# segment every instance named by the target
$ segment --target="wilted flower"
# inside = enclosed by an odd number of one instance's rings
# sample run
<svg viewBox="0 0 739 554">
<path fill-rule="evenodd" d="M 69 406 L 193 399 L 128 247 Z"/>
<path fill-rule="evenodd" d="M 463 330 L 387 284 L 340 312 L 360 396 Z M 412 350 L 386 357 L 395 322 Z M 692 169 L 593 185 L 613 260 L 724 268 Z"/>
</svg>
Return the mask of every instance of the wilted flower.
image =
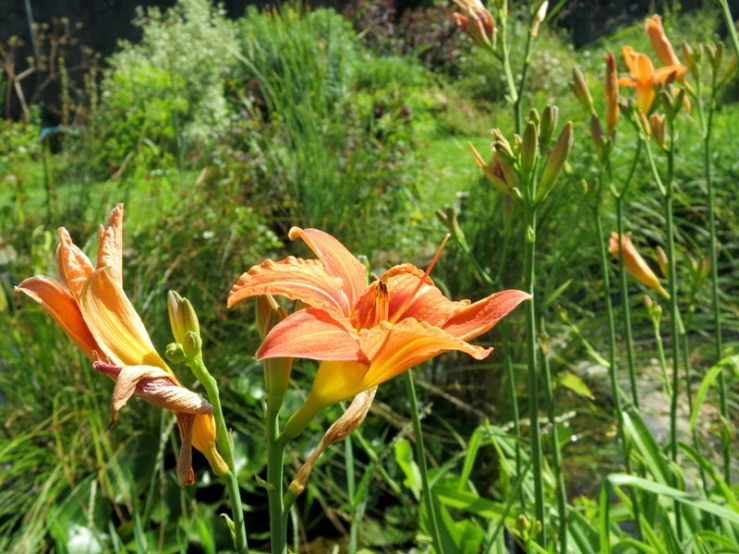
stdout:
<svg viewBox="0 0 739 554">
<path fill-rule="evenodd" d="M 463 13 L 455 13 L 454 16 L 460 30 L 472 38 L 481 47 L 495 50 L 496 34 L 495 22 L 492 15 L 482 4 L 479 0 L 453 0 Z"/>
<path fill-rule="evenodd" d="M 217 474 L 225 474 L 229 469 L 216 449 L 215 440 L 216 436 L 212 408 L 205 400 L 180 385 L 173 373 L 156 351 L 142 322 L 122 288 L 122 258 L 123 204 L 118 204 L 111 213 L 107 227 L 100 226 L 97 266 L 93 266 L 87 256 L 75 245 L 64 227 L 59 228 L 60 243 L 56 255 L 60 282 L 42 275 L 24 280 L 17 288 L 39 303 L 60 325 L 94 363 L 94 368 L 116 380 L 111 408 L 113 425 L 117 420 L 117 414 L 133 394 L 156 405 L 171 410 L 177 417 L 182 443 L 178 463 L 178 476 L 181 484 L 192 484 L 194 480 L 191 464 L 191 445 L 203 452 Z"/>
</svg>

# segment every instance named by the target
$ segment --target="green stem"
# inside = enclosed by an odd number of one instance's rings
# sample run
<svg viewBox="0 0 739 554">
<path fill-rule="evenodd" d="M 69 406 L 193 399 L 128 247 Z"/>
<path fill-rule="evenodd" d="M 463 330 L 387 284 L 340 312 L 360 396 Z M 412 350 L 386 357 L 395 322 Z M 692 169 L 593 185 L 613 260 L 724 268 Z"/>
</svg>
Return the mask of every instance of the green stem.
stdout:
<svg viewBox="0 0 739 554">
<path fill-rule="evenodd" d="M 419 413 L 418 402 L 412 375 L 412 370 L 407 370 L 404 375 L 407 391 L 415 437 L 416 456 L 422 483 L 422 488 L 428 516 L 429 528 L 433 546 L 436 554 L 443 554 L 443 545 L 440 533 L 433 499 L 429 482 L 423 434 Z"/>
<path fill-rule="evenodd" d="M 679 394 L 680 329 L 682 325 L 678 308 L 677 293 L 676 255 L 674 242 L 673 195 L 674 157 L 675 135 L 674 124 L 668 121 L 670 146 L 667 152 L 667 159 L 668 163 L 666 185 L 661 180 L 651 150 L 649 142 L 645 142 L 647 155 L 653 175 L 663 196 L 666 225 L 667 242 L 668 274 L 669 281 L 668 288 L 670 299 L 671 338 L 672 344 L 673 368 L 672 397 L 670 411 L 670 454 L 673 461 L 677 461 L 677 402 Z M 682 540 L 682 512 L 679 504 L 675 501 L 674 508 L 678 538 Z M 679 489 L 679 481 L 675 478 L 673 485 Z"/>
<path fill-rule="evenodd" d="M 544 371 L 545 395 L 547 404 L 549 424 L 552 430 L 551 434 L 553 450 L 553 462 L 556 484 L 556 491 L 559 527 L 560 554 L 566 554 L 568 550 L 567 523 L 567 492 L 561 465 L 561 454 L 556 421 L 556 414 L 552 384 L 552 378 L 549 359 L 545 346 L 541 346 Z"/>
<path fill-rule="evenodd" d="M 217 442 L 218 448 L 224 460 L 229 468 L 229 472 L 224 477 L 231 504 L 231 508 L 234 527 L 235 544 L 238 554 L 249 554 L 244 515 L 239 486 L 235 468 L 232 441 L 223 414 L 217 382 L 208 371 L 201 356 L 197 356 L 190 366 L 196 376 L 205 388 L 208 399 L 213 407 L 213 414 L 216 424 Z"/>
<path fill-rule="evenodd" d="M 287 554 L 287 515 L 283 499 L 284 478 L 283 474 L 284 468 L 284 454 L 286 441 L 279 438 L 279 424 L 278 411 L 268 409 L 266 413 L 267 457 L 267 487 L 269 510 L 271 549 L 271 554 Z"/>
<path fill-rule="evenodd" d="M 714 71 L 710 101 L 704 139 L 704 170 L 708 193 L 709 245 L 711 264 L 711 286 L 716 364 L 723 356 L 722 332 L 722 325 L 719 298 L 717 236 L 715 210 L 715 194 L 712 177 L 711 164 L 711 157 L 712 153 L 711 144 L 716 91 L 716 72 Z M 724 426 L 729 422 L 727 384 L 724 370 L 718 376 L 720 395 L 720 409 Z M 723 444 L 723 462 L 724 478 L 727 483 L 731 483 L 731 459 L 730 440 L 726 435 L 725 429 Z M 737 40 L 732 21 L 733 40 Z M 728 14 L 728 5 L 725 10 Z"/>
<path fill-rule="evenodd" d="M 355 554 L 358 547 L 358 529 L 359 521 L 356 505 L 356 490 L 354 460 L 352 441 L 350 436 L 344 440 L 345 452 L 345 463 L 347 482 L 347 492 L 351 506 L 354 507 L 354 516 L 351 523 L 350 532 L 350 538 L 348 548 L 348 554 Z"/>
<path fill-rule="evenodd" d="M 515 106 L 518 99 L 518 94 L 510 63 L 509 49 L 507 41 L 507 29 L 508 21 L 504 20 L 501 26 L 501 48 L 502 56 L 501 60 L 503 65 L 509 96 L 510 102 Z"/>
<path fill-rule="evenodd" d="M 632 402 L 637 409 L 639 409 L 639 404 L 638 389 L 636 381 L 636 374 L 632 332 L 630 312 L 630 302 L 623 250 L 619 244 L 619 273 L 621 298 L 623 309 L 624 330 L 625 334 L 627 355 L 627 361 L 631 391 Z M 616 198 L 617 218 L 617 232 L 621 242 L 624 235 L 623 215 L 624 192 Z"/>
<path fill-rule="evenodd" d="M 510 341 L 504 341 L 507 345 L 505 356 L 505 363 L 506 371 L 509 382 L 513 416 L 513 421 L 515 429 L 516 442 L 515 445 L 515 453 L 516 475 L 518 479 L 522 474 L 521 443 L 520 420 L 516 383 L 510 351 Z M 524 491 L 520 488 L 520 502 L 522 510 L 525 505 Z"/>
<path fill-rule="evenodd" d="M 739 57 L 739 37 L 737 37 L 736 27 L 735 26 L 728 3 L 728 0 L 717 0 L 723 12 L 724 18 L 735 52 Z"/>
<path fill-rule="evenodd" d="M 525 282 L 524 290 L 532 296 L 531 300 L 526 303 L 526 327 L 528 362 L 528 383 L 531 452 L 534 486 L 535 508 L 536 519 L 541 523 L 541 532 L 538 538 L 539 544 L 546 549 L 545 513 L 544 503 L 542 451 L 539 424 L 537 353 L 535 298 L 535 267 L 534 263 L 536 240 L 536 214 L 534 209 L 529 203 L 525 201 L 526 223 L 524 230 Z M 530 199 L 535 197 L 533 190 Z"/>
</svg>

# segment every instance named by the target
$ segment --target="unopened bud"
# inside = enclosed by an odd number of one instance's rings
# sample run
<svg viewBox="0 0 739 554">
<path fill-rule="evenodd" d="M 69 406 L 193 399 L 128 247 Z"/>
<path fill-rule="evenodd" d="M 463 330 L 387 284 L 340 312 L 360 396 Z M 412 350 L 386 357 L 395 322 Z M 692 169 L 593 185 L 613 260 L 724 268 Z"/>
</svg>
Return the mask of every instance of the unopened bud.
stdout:
<svg viewBox="0 0 739 554">
<path fill-rule="evenodd" d="M 538 156 L 538 140 L 536 123 L 529 121 L 524 132 L 521 149 L 521 168 L 525 179 L 527 180 L 532 173 L 536 164 Z"/>
<path fill-rule="evenodd" d="M 683 42 L 681 46 L 682 55 L 686 65 L 691 74 L 694 70 L 694 64 L 695 62 L 693 54 L 693 49 L 688 42 Z"/>
<path fill-rule="evenodd" d="M 259 337 L 263 340 L 270 331 L 275 326 L 287 317 L 287 312 L 276 301 L 271 295 L 262 295 L 257 298 L 255 303 L 256 311 L 255 323 Z"/>
<path fill-rule="evenodd" d="M 651 136 L 651 131 L 650 127 L 649 122 L 645 114 L 641 110 L 637 110 L 637 119 L 639 127 L 644 134 L 647 138 Z"/>
<path fill-rule="evenodd" d="M 495 156 L 492 165 L 487 164 L 472 143 L 467 143 L 478 166 L 486 177 L 497 190 L 504 194 L 510 194 L 510 187 L 508 185 L 500 167 L 500 160 L 497 154 Z"/>
<path fill-rule="evenodd" d="M 547 12 L 548 6 L 548 0 L 543 0 L 539 6 L 532 25 L 531 34 L 533 37 L 537 37 L 540 25 L 545 20 Z"/>
<path fill-rule="evenodd" d="M 605 57 L 606 63 L 605 88 L 604 92 L 606 100 L 606 119 L 607 127 L 612 135 L 618 122 L 619 110 L 619 93 L 617 69 L 615 59 L 612 53 L 608 52 Z"/>
<path fill-rule="evenodd" d="M 492 15 L 482 4 L 479 0 L 454 0 L 462 12 L 454 14 L 458 28 L 470 37 L 479 46 L 486 49 L 495 50 L 496 44 L 496 28 L 494 19 Z"/>
<path fill-rule="evenodd" d="M 665 115 L 654 113 L 649 117 L 649 124 L 652 137 L 661 149 L 666 150 L 666 144 Z"/>
<path fill-rule="evenodd" d="M 669 263 L 667 255 L 663 248 L 660 246 L 655 246 L 654 251 L 657 263 L 663 277 L 667 278 L 669 274 Z"/>
<path fill-rule="evenodd" d="M 201 354 L 202 342 L 200 335 L 192 331 L 187 331 L 181 346 L 185 357 L 193 359 L 197 357 Z"/>
<path fill-rule="evenodd" d="M 714 71 L 718 72 L 721 66 L 723 60 L 724 52 L 724 44 L 720 42 L 716 45 L 716 49 L 714 57 L 711 61 Z"/>
<path fill-rule="evenodd" d="M 174 342 L 169 344 L 166 348 L 165 353 L 166 358 L 171 362 L 175 364 L 180 364 L 185 362 L 186 358 L 180 343 Z"/>
<path fill-rule="evenodd" d="M 571 89 L 573 93 L 578 100 L 590 113 L 594 113 L 593 101 L 586 81 L 584 76 L 581 72 L 578 67 L 573 67 L 573 79 L 571 85 Z"/>
<path fill-rule="evenodd" d="M 564 127 L 557 140 L 550 154 L 546 165 L 541 177 L 536 196 L 536 203 L 540 202 L 545 199 L 556 183 L 564 167 L 573 145 L 574 137 L 574 130 L 572 122 L 568 122 Z"/>
<path fill-rule="evenodd" d="M 603 144 L 603 134 L 602 130 L 598 116 L 594 113 L 591 117 L 591 133 L 596 150 L 596 151 L 600 152 L 602 148 Z"/>
<path fill-rule="evenodd" d="M 553 105 L 547 105 L 542 114 L 539 132 L 539 141 L 542 148 L 548 145 L 551 140 L 558 121 L 558 108 Z"/>
<path fill-rule="evenodd" d="M 174 290 L 168 292 L 168 308 L 170 323 L 175 341 L 181 344 L 184 340 L 185 334 L 190 331 L 199 335 L 200 331 L 199 322 L 194 309 L 188 299 L 182 297 Z"/>
</svg>

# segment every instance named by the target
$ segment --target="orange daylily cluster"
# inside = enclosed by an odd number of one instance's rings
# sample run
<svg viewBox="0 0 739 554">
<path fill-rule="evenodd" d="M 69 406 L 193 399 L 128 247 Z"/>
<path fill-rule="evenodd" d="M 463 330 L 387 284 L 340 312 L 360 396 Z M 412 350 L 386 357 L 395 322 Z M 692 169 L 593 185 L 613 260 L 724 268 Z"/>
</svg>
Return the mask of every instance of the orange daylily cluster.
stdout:
<svg viewBox="0 0 739 554">
<path fill-rule="evenodd" d="M 320 409 L 366 391 L 433 357 L 450 350 L 465 352 L 478 360 L 487 357 L 492 349 L 473 345 L 466 342 L 486 332 L 531 295 L 517 290 L 506 290 L 474 303 L 467 300 L 456 302 L 447 299 L 426 273 L 410 263 L 392 267 L 376 281 L 367 285 L 367 269 L 336 239 L 323 231 L 293 227 L 290 232 L 290 239 L 301 238 L 316 255 L 318 260 L 290 257 L 278 262 L 270 260 L 253 267 L 239 278 L 228 296 L 228 307 L 247 298 L 262 295 L 279 295 L 302 302 L 309 306 L 286 317 L 268 333 L 256 355 L 258 359 L 281 358 L 307 358 L 321 361 L 311 390 L 305 403 L 285 426 L 286 436 L 297 436 Z"/>
<path fill-rule="evenodd" d="M 655 85 L 662 83 L 667 83 L 673 79 L 681 79 L 687 70 L 685 66 L 681 64 L 664 32 L 660 17 L 656 15 L 646 21 L 647 32 L 657 55 L 664 67 L 656 69 L 649 57 L 645 54 L 637 52 L 630 46 L 624 46 L 622 51 L 625 62 L 630 74 L 630 78 L 622 78 L 617 82 L 621 86 L 627 86 L 636 88 L 638 109 L 647 115 L 656 97 Z"/>
<path fill-rule="evenodd" d="M 119 204 L 112 210 L 107 227 L 100 225 L 97 263 L 94 267 L 82 250 L 77 247 L 64 227 L 59 228 L 60 243 L 57 249 L 56 258 L 59 280 L 44 276 L 34 276 L 23 281 L 17 288 L 37 302 L 55 319 L 68 335 L 94 363 L 94 368 L 115 380 L 112 404 L 112 425 L 116 422 L 118 412 L 133 395 L 170 410 L 176 415 L 182 441 L 178 464 L 178 477 L 181 484 L 193 484 L 194 476 L 191 466 L 191 446 L 203 452 L 216 473 L 225 474 L 229 470 L 216 448 L 216 434 L 211 405 L 200 396 L 181 386 L 174 374 L 156 351 L 142 322 L 122 288 L 123 205 Z"/>
</svg>

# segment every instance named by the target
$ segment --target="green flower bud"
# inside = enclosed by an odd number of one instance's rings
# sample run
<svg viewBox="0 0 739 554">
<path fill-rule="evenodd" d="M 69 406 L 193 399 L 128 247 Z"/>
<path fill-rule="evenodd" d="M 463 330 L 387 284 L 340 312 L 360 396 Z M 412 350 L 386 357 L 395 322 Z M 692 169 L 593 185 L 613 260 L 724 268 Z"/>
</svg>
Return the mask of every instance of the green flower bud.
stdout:
<svg viewBox="0 0 739 554">
<path fill-rule="evenodd" d="M 181 346 L 184 354 L 188 358 L 193 359 L 197 357 L 201 354 L 202 342 L 200 335 L 192 331 L 187 331 Z"/>
<path fill-rule="evenodd" d="M 572 122 L 568 122 L 564 127 L 557 140 L 550 154 L 546 165 L 540 180 L 536 196 L 536 203 L 540 202 L 545 199 L 556 183 L 558 178 L 564 167 L 573 145 L 574 139 L 574 130 Z"/>
<path fill-rule="evenodd" d="M 182 346 L 178 343 L 174 342 L 169 344 L 166 348 L 165 353 L 166 358 L 171 362 L 175 364 L 180 364 L 185 362 L 186 358 Z"/>
<path fill-rule="evenodd" d="M 539 155 L 538 148 L 537 126 L 533 121 L 529 121 L 526 126 L 522 142 L 521 151 L 521 168 L 525 179 L 528 180 L 535 167 Z"/>
</svg>

